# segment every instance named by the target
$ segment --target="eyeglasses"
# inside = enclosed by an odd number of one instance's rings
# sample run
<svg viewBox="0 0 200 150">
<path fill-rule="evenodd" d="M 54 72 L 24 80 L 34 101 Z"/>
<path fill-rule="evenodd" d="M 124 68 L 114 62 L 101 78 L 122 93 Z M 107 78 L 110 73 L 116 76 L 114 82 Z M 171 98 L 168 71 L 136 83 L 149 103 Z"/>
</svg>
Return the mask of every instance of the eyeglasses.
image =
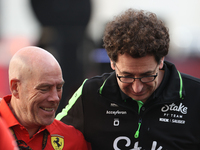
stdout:
<svg viewBox="0 0 200 150">
<path fill-rule="evenodd" d="M 158 74 L 157 72 L 156 75 L 151 75 L 138 78 L 131 77 L 125 76 L 119 76 L 117 73 L 117 78 L 123 83 L 132 83 L 137 79 L 139 79 L 142 83 L 146 83 L 151 82 L 155 80 Z M 115 65 L 117 69 L 121 72 L 116 65 Z M 156 66 L 155 70 L 156 70 L 157 66 Z"/>
</svg>

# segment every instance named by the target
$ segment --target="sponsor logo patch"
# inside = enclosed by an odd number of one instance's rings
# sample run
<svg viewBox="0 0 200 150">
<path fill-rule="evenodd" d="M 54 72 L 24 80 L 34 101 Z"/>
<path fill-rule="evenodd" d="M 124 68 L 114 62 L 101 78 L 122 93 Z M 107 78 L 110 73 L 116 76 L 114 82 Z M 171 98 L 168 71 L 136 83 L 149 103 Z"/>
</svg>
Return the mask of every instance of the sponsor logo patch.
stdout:
<svg viewBox="0 0 200 150">
<path fill-rule="evenodd" d="M 172 104 L 166 105 L 161 108 L 161 112 L 163 112 L 163 117 L 159 118 L 160 123 L 161 122 L 172 123 L 181 124 L 185 124 L 184 115 L 186 115 L 188 110 L 188 107 L 186 107 L 181 103 L 178 105 L 177 105 L 173 103 Z"/>
<path fill-rule="evenodd" d="M 117 104 L 113 103 L 111 103 L 110 106 L 113 107 L 119 107 Z"/>
<path fill-rule="evenodd" d="M 51 136 L 51 142 L 52 146 L 54 149 L 55 150 L 62 150 L 64 146 L 64 137 L 60 135 L 54 134 L 52 135 Z"/>
<path fill-rule="evenodd" d="M 111 115 L 126 115 L 127 113 L 127 111 L 122 111 L 118 110 L 114 111 L 108 110 L 107 109 L 106 114 Z"/>
<path fill-rule="evenodd" d="M 118 147 L 118 143 L 121 141 L 125 141 L 124 149 L 125 148 L 130 148 L 130 150 L 140 150 L 143 148 L 139 146 L 139 142 L 135 142 L 134 145 L 134 147 L 130 147 L 131 143 L 131 139 L 125 136 L 120 136 L 118 137 L 114 140 L 113 145 L 114 150 L 123 150 Z M 158 146 L 158 145 L 157 141 L 153 141 L 151 146 L 151 150 L 163 150 L 163 147 L 162 146 Z"/>
</svg>

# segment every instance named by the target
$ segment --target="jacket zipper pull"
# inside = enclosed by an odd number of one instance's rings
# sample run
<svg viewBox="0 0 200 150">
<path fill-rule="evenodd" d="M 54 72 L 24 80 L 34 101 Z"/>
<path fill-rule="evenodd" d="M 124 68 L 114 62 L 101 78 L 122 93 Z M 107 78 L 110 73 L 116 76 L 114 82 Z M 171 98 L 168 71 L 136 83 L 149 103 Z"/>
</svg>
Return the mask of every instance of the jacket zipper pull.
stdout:
<svg viewBox="0 0 200 150">
<path fill-rule="evenodd" d="M 142 121 L 142 119 L 140 119 L 138 123 L 138 128 L 134 136 L 136 138 L 140 137 L 139 136 L 139 132 Z"/>
</svg>

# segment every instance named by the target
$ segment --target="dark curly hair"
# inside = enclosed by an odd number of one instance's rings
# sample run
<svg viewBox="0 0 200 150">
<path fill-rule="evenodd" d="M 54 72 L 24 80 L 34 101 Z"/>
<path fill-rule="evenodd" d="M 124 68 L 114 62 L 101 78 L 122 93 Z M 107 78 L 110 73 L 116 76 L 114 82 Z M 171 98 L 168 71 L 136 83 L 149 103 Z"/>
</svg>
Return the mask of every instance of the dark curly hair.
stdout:
<svg viewBox="0 0 200 150">
<path fill-rule="evenodd" d="M 106 50 L 108 55 L 112 61 L 116 62 L 118 58 L 118 54 L 122 54 L 127 53 L 133 57 L 134 58 L 145 57 L 143 56 L 150 55 L 154 55 L 157 62 L 159 63 L 161 58 L 167 55 L 168 54 L 169 44 L 170 39 L 169 38 L 168 28 L 166 28 L 163 22 L 157 18 L 155 14 L 150 12 L 146 12 L 143 10 L 137 11 L 139 10 L 128 9 L 125 13 L 119 16 L 115 17 L 115 19 L 107 24 L 105 30 L 103 39 L 104 43 L 103 47 L 104 46 Z"/>
</svg>

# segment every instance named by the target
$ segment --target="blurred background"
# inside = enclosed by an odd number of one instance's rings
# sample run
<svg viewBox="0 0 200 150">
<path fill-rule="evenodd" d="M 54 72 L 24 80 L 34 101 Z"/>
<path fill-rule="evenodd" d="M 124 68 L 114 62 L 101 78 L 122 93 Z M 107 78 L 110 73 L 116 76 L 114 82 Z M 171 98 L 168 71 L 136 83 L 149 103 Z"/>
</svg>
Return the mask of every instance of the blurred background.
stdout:
<svg viewBox="0 0 200 150">
<path fill-rule="evenodd" d="M 200 72 L 199 68 L 200 62 L 200 8 L 200 0 L 140 0 L 0 0 L 0 76 L 0 97 L 1 97 L 10 93 L 8 85 L 8 66 L 10 59 L 15 52 L 25 46 L 34 45 L 44 48 L 53 54 L 59 61 L 63 70 L 63 75 L 66 83 L 65 83 L 62 100 L 58 112 L 66 103 L 67 99 L 69 99 L 85 78 L 111 71 L 108 58 L 105 51 L 102 46 L 102 37 L 105 25 L 111 19 L 128 8 L 141 9 L 156 13 L 159 18 L 163 20 L 168 27 L 170 32 L 171 41 L 170 46 L 170 51 L 166 59 L 176 64 L 179 71 L 192 75 L 196 77 L 200 78 Z"/>
</svg>

